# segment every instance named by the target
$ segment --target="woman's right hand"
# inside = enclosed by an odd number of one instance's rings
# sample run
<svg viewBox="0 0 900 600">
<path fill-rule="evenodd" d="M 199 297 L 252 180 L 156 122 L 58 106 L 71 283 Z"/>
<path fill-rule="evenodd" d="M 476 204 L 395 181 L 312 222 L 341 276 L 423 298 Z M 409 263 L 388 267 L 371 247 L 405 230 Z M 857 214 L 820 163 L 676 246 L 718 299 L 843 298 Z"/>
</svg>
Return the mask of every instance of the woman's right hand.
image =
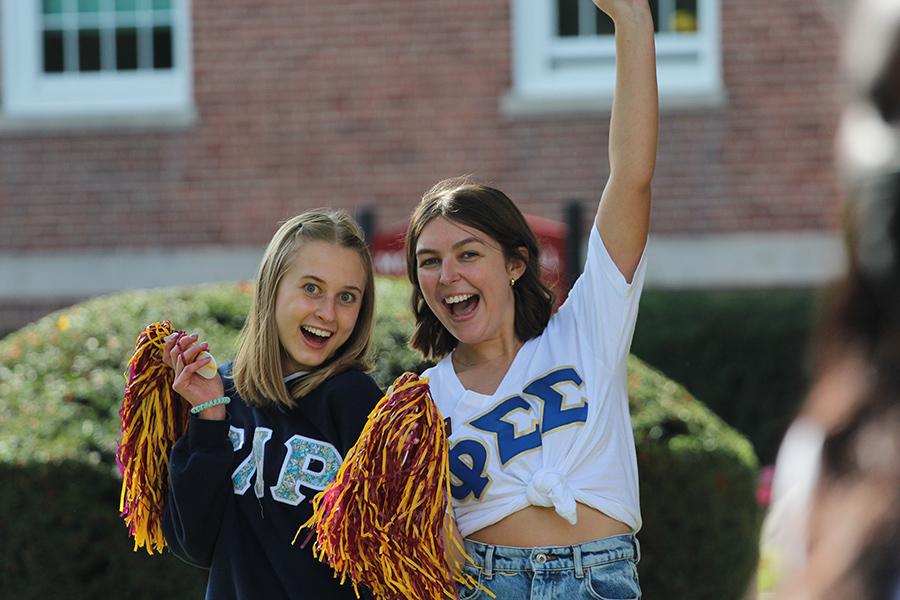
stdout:
<svg viewBox="0 0 900 600">
<path fill-rule="evenodd" d="M 218 373 L 211 379 L 207 379 L 196 372 L 210 362 L 211 356 L 197 357 L 208 349 L 208 342 L 198 343 L 199 337 L 195 334 L 170 337 L 165 342 L 163 348 L 163 362 L 175 371 L 175 379 L 171 387 L 194 407 L 224 395 L 224 387 L 221 377 Z M 204 419 L 223 420 L 227 414 L 223 404 L 202 410 L 197 416 Z"/>
</svg>

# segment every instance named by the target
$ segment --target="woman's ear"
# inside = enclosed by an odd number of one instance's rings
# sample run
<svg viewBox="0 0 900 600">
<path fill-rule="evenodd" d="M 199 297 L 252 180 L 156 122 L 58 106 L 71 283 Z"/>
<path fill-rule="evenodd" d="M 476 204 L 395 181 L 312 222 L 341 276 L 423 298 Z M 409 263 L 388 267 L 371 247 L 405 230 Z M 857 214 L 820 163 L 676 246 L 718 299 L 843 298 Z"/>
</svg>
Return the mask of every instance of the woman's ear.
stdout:
<svg viewBox="0 0 900 600">
<path fill-rule="evenodd" d="M 527 264 L 530 257 L 528 249 L 524 246 L 520 246 L 516 248 L 516 254 L 509 259 L 507 263 L 507 267 L 510 278 L 517 279 L 523 275 L 527 269 Z"/>
</svg>

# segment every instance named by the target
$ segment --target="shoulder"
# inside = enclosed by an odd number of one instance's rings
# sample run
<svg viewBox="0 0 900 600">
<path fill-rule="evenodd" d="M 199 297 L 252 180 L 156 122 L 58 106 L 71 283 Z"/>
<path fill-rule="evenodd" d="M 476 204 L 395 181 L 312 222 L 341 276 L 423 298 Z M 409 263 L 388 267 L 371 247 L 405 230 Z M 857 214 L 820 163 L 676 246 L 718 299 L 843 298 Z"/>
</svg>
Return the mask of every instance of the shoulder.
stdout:
<svg viewBox="0 0 900 600">
<path fill-rule="evenodd" d="M 233 361 L 229 361 L 219 365 L 218 372 L 223 379 L 232 379 L 233 375 L 232 376 L 233 366 Z"/>
<path fill-rule="evenodd" d="M 233 362 L 229 361 L 218 366 L 218 373 L 222 379 L 225 393 L 234 400 L 240 398 L 235 385 L 233 374 Z"/>
<path fill-rule="evenodd" d="M 419 376 L 423 378 L 428 378 L 430 383 L 434 385 L 445 379 L 448 367 L 452 371 L 451 354 L 447 355 L 434 365 L 424 370 Z"/>
<path fill-rule="evenodd" d="M 322 383 L 319 388 L 323 396 L 353 399 L 365 399 L 374 398 L 376 402 L 382 396 L 382 391 L 370 375 L 358 369 L 349 369 L 333 376 Z"/>
<path fill-rule="evenodd" d="M 450 356 L 448 355 L 434 366 L 425 370 L 421 373 L 421 377 L 427 379 L 429 390 L 433 400 L 437 403 L 442 412 L 447 410 L 446 401 L 455 396 L 454 391 L 458 391 L 458 380 L 452 374 L 452 366 Z"/>
</svg>

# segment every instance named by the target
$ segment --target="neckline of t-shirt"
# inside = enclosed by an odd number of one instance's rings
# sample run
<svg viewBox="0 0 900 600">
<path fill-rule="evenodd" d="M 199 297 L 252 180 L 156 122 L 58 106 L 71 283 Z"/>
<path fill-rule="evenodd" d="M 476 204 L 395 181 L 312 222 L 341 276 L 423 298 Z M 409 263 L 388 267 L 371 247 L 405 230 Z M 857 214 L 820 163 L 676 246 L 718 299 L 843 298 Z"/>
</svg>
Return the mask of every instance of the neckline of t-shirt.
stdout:
<svg viewBox="0 0 900 600">
<path fill-rule="evenodd" d="M 482 398 L 491 398 L 497 395 L 498 391 L 503 389 L 511 373 L 521 359 L 527 346 L 536 341 L 540 336 L 534 338 L 525 342 L 517 351 L 506 372 L 501 380 L 498 384 L 493 394 L 485 394 L 465 388 L 458 376 L 453 366 L 452 359 L 452 353 L 447 355 L 443 361 L 444 367 L 448 372 L 448 376 L 457 390 L 457 394 L 470 394 Z"/>
<path fill-rule="evenodd" d="M 310 371 L 298 371 L 284 377 L 283 380 L 284 383 L 288 383 L 299 378 L 304 376 L 310 373 Z"/>
</svg>

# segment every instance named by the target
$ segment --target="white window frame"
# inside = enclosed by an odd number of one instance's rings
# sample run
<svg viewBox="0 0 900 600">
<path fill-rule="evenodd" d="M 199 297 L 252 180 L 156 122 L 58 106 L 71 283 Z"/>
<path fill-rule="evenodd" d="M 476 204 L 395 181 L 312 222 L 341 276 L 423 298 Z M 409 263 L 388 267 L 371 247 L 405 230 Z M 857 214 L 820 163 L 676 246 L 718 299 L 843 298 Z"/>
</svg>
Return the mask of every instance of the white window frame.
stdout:
<svg viewBox="0 0 900 600">
<path fill-rule="evenodd" d="M 190 0 L 172 0 L 173 45 L 173 69 L 153 71 L 148 70 L 80 73 L 44 73 L 42 65 L 41 0 L 2 0 L 2 112 L 5 119 L 138 116 L 147 115 L 184 115 L 193 112 L 193 90 L 192 81 Z"/>
<path fill-rule="evenodd" d="M 608 109 L 611 104 L 615 83 L 615 42 L 613 36 L 558 37 L 556 0 L 512 0 L 512 88 L 503 103 L 509 113 L 578 108 Z M 698 0 L 698 31 L 693 33 L 656 33 L 657 72 L 661 106 L 689 107 L 719 105 L 724 99 L 721 68 L 720 25 L 720 0 Z"/>
</svg>

